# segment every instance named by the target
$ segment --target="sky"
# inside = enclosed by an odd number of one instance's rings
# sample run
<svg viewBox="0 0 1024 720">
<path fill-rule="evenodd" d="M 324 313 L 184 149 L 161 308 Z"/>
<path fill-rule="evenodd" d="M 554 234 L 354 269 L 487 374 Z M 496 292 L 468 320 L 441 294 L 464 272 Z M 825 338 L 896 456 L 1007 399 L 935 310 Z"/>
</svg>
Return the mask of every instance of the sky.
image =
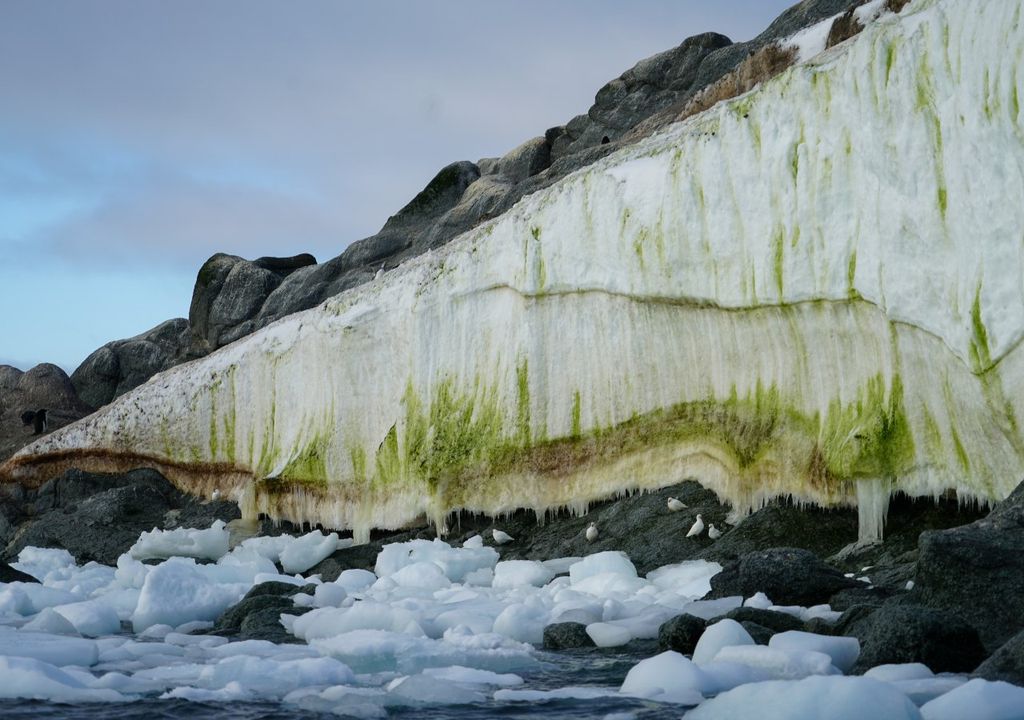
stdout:
<svg viewBox="0 0 1024 720">
<path fill-rule="evenodd" d="M 54 362 L 70 373 L 88 354 L 110 340 L 131 337 L 173 317 L 186 317 L 199 265 L 217 251 L 252 257 L 312 252 L 321 262 L 337 255 L 350 243 L 374 233 L 448 162 L 497 156 L 587 110 L 599 88 L 643 58 L 677 45 L 690 35 L 714 29 L 739 42 L 759 33 L 794 0 L 517 0 L 508 3 L 483 0 L 306 0 L 295 2 L 256 0 L 3 0 L 0 11 L 0 363 L 27 369 L 39 362 Z"/>
</svg>

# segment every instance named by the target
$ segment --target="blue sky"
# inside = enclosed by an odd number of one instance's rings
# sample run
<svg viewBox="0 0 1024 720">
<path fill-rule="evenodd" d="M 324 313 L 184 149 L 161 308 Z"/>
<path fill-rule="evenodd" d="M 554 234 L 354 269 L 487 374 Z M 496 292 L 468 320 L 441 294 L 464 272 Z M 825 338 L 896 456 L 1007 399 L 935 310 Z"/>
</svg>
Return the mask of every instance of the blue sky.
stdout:
<svg viewBox="0 0 1024 720">
<path fill-rule="evenodd" d="M 712 29 L 742 41 L 760 32 L 790 1 L 635 0 L 557 0 L 396 2 L 206 0 L 5 0 L 0 6 L 0 289 L 0 362 L 26 368 L 46 360 L 72 371 L 90 352 L 109 340 L 132 336 L 172 317 L 186 316 L 196 271 L 206 258 L 218 250 L 250 257 L 311 252 L 321 261 L 337 255 L 353 241 L 373 233 L 445 164 L 496 156 L 588 109 L 598 88 L 642 58 L 677 45 L 687 36 Z"/>
</svg>

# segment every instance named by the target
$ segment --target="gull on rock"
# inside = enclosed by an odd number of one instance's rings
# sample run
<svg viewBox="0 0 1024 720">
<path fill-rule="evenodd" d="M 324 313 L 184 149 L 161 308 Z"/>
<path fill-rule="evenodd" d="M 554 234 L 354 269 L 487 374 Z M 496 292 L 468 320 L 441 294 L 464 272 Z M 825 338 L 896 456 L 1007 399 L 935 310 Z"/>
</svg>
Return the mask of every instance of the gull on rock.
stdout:
<svg viewBox="0 0 1024 720">
<path fill-rule="evenodd" d="M 502 531 L 498 529 L 494 529 L 492 532 L 492 536 L 495 544 L 502 545 L 512 541 L 513 537 Z"/>
<path fill-rule="evenodd" d="M 211 500 L 213 501 L 217 501 L 221 498 L 221 494 L 219 490 L 220 489 L 214 489 L 211 495 Z"/>
<path fill-rule="evenodd" d="M 699 536 L 703 532 L 705 527 L 701 514 L 698 514 L 696 520 L 691 527 L 686 536 L 686 537 Z"/>
<path fill-rule="evenodd" d="M 668 509 L 672 512 L 677 512 L 687 507 L 687 505 L 674 497 L 669 497 L 667 503 Z"/>
<path fill-rule="evenodd" d="M 586 531 L 586 538 L 588 542 L 592 542 L 596 540 L 599 536 L 599 532 L 595 523 L 592 521 Z"/>
<path fill-rule="evenodd" d="M 712 522 L 709 527 L 708 531 L 708 535 L 712 540 L 716 540 L 722 536 L 722 532 L 716 528 Z"/>
</svg>

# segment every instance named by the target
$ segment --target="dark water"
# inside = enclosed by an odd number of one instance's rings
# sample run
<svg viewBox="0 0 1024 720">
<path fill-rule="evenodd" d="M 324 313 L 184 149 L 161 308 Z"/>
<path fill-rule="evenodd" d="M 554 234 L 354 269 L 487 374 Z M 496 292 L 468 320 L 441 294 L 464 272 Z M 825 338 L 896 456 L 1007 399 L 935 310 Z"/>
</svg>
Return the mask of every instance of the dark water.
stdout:
<svg viewBox="0 0 1024 720">
<path fill-rule="evenodd" d="M 340 706 L 338 715 L 312 712 L 292 706 L 275 703 L 201 703 L 178 700 L 147 699 L 127 704 L 91 704 L 69 705 L 32 701 L 0 701 L 0 719 L 93 720 L 112 718 L 127 720 L 335 720 L 344 716 Z M 479 704 L 389 708 L 387 718 L 435 720 L 486 720 L 491 717 L 515 720 L 541 716 L 563 720 L 601 718 L 610 713 L 633 713 L 640 720 L 665 720 L 678 718 L 684 713 L 681 707 L 625 698 L 606 697 L 592 700 L 556 700 L 544 702 L 490 702 Z M 658 653 L 655 644 L 634 644 L 627 650 L 586 651 L 537 654 L 543 666 L 520 674 L 526 683 L 514 689 L 548 690 L 569 686 L 618 687 L 634 663 Z"/>
</svg>

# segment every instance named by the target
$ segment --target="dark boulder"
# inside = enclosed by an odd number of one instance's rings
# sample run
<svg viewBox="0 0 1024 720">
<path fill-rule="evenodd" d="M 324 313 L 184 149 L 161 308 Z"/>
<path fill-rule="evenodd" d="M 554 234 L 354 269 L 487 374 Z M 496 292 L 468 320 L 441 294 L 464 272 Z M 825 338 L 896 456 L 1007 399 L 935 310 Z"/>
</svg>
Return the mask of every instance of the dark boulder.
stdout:
<svg viewBox="0 0 1024 720">
<path fill-rule="evenodd" d="M 281 614 L 300 615 L 308 612 L 311 608 L 295 606 L 292 598 L 299 593 L 311 593 L 315 591 L 315 586 L 302 586 L 272 581 L 259 584 L 251 588 L 240 601 L 226 610 L 216 621 L 209 633 L 231 637 L 242 640 L 251 639 L 268 640 L 274 642 L 297 642 L 296 638 L 288 633 L 280 623 Z"/>
<path fill-rule="evenodd" d="M 37 583 L 40 581 L 32 576 L 16 569 L 4 562 L 0 562 L 0 583 L 11 583 L 16 582 Z"/>
<path fill-rule="evenodd" d="M 299 643 L 304 642 L 288 632 L 281 623 L 281 614 L 300 616 L 313 609 L 308 607 L 293 607 L 283 610 L 268 608 L 252 612 L 243 619 L 238 631 L 237 640 L 263 640 L 280 644 L 285 643 Z"/>
<path fill-rule="evenodd" d="M 855 670 L 862 672 L 877 665 L 893 663 L 924 663 L 934 672 L 969 672 L 976 667 L 986 654 L 976 631 L 960 617 L 950 612 L 909 604 L 891 604 L 874 611 L 869 620 L 851 633 L 861 641 L 861 652 Z"/>
<path fill-rule="evenodd" d="M 749 553 L 711 579 L 712 590 L 709 597 L 716 598 L 737 595 L 748 597 L 763 591 L 775 604 L 808 606 L 824 603 L 839 590 L 859 586 L 856 581 L 844 577 L 842 573 L 824 563 L 809 551 L 796 548 L 773 548 Z"/>
<path fill-rule="evenodd" d="M 181 318 L 166 321 L 135 337 L 110 342 L 90 354 L 71 375 L 71 380 L 79 396 L 86 403 L 94 408 L 98 408 L 147 381 L 153 375 L 181 363 L 190 358 L 191 331 L 188 320 Z"/>
<path fill-rule="evenodd" d="M 1024 630 L 1006 642 L 998 649 L 974 671 L 973 676 L 992 681 L 1004 681 L 1024 686 Z"/>
<path fill-rule="evenodd" d="M 720 617 L 710 620 L 709 625 L 722 619 L 731 619 L 741 623 L 755 623 L 774 632 L 784 632 L 794 630 L 804 630 L 804 622 L 792 615 L 785 613 L 764 609 L 748 607 L 739 607 Z"/>
<path fill-rule="evenodd" d="M 90 413 L 92 408 L 80 399 L 70 378 L 60 367 L 47 363 L 42 363 L 25 372 L 6 365 L 0 366 L 0 463 L 42 435 L 68 424 Z M 33 420 L 37 410 L 45 410 L 46 423 L 37 435 Z M 34 417 L 26 425 L 25 420 L 30 414 Z"/>
<path fill-rule="evenodd" d="M 591 647 L 595 647 L 595 643 L 586 632 L 586 626 L 581 623 L 573 622 L 552 623 L 545 627 L 543 633 L 543 648 L 550 650 L 560 650 Z"/>
<path fill-rule="evenodd" d="M 682 614 L 665 622 L 659 627 L 658 642 L 660 650 L 671 650 L 688 655 L 692 654 L 697 643 L 707 626 L 707 621 L 689 614 Z"/>
<path fill-rule="evenodd" d="M 752 621 L 744 620 L 739 623 L 758 645 L 768 645 L 771 638 L 777 631 L 764 626 Z"/>
<path fill-rule="evenodd" d="M 949 610 L 961 616 L 977 630 L 986 647 L 992 652 L 1024 628 L 1024 484 L 1021 484 L 986 517 L 965 526 L 939 531 L 921 533 L 919 544 L 920 551 L 913 595 L 917 601 L 930 607 Z"/>
<path fill-rule="evenodd" d="M 344 570 L 353 569 L 374 570 L 377 556 L 384 544 L 377 541 L 338 550 L 308 570 L 307 575 L 319 575 L 324 582 L 333 582 Z"/>
</svg>

